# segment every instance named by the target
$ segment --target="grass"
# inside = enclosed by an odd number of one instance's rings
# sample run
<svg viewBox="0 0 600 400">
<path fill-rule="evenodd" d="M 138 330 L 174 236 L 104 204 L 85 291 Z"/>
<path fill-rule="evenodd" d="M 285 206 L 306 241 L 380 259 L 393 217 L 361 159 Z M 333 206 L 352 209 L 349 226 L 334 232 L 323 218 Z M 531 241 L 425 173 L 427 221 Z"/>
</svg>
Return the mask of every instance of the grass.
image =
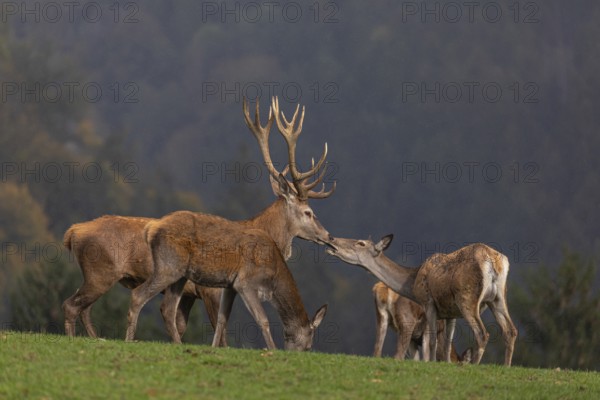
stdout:
<svg viewBox="0 0 600 400">
<path fill-rule="evenodd" d="M 124 398 L 129 399 L 171 398 L 175 399 L 198 398 L 262 399 L 275 398 L 351 398 L 462 399 L 511 398 L 528 399 L 559 398 L 563 399 L 600 398 L 600 377 L 599 373 L 482 365 L 478 366 L 406 361 L 401 362 L 388 358 L 379 359 L 349 355 L 238 349 L 233 348 L 215 349 L 205 346 L 146 342 L 126 343 L 122 341 L 96 340 L 83 337 L 72 339 L 63 336 L 32 333 L 0 332 L 0 399 Z"/>
</svg>

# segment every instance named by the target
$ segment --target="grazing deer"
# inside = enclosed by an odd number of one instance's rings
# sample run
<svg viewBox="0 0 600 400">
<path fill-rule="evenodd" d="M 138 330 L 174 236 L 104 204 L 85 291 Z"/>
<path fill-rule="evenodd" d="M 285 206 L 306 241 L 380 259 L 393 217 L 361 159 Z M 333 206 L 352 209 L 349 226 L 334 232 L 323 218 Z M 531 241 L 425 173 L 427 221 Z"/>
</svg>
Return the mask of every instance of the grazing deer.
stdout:
<svg viewBox="0 0 600 400">
<path fill-rule="evenodd" d="M 505 356 L 505 365 L 510 366 L 517 333 L 509 315 L 506 303 L 506 282 L 509 266 L 507 257 L 486 245 L 478 243 L 466 246 L 450 254 L 435 254 L 427 259 L 419 268 L 409 268 L 396 264 L 382 253 L 391 243 L 393 236 L 389 235 L 384 237 L 376 244 L 369 240 L 341 239 L 337 238 L 329 243 L 328 253 L 337 257 L 348 263 L 362 266 L 399 294 L 417 302 L 424 307 L 428 327 L 423 339 L 424 360 L 434 361 L 437 348 L 437 319 L 446 319 L 446 341 L 444 351 L 444 359 L 450 362 L 450 350 L 456 322 L 456 318 L 463 317 L 474 331 L 477 344 L 477 350 L 472 363 L 479 364 L 489 336 L 480 317 L 481 313 L 488 305 L 501 328 L 506 347 Z"/>
<path fill-rule="evenodd" d="M 394 358 L 403 359 L 407 356 L 416 360 L 420 359 L 419 347 L 421 347 L 424 332 L 427 324 L 423 307 L 411 300 L 396 293 L 382 282 L 377 282 L 372 289 L 375 302 L 377 324 L 375 346 L 373 355 L 380 358 L 388 326 L 391 321 L 391 328 L 397 333 L 397 344 Z M 466 349 L 461 356 L 456 351 L 454 344 L 452 344 L 450 357 L 452 362 L 471 362 L 471 349 Z M 445 321 L 437 320 L 437 338 L 443 345 L 445 342 Z M 444 359 L 442 348 L 438 347 L 435 359 L 440 360 Z"/>
<path fill-rule="evenodd" d="M 159 292 L 166 289 L 165 301 L 170 302 L 167 329 L 175 342 L 181 341 L 175 326 L 175 307 L 181 294 L 185 277 L 198 284 L 223 288 L 213 346 L 218 344 L 226 325 L 236 293 L 240 294 L 246 306 L 260 327 L 268 348 L 275 348 L 266 316 L 260 301 L 271 300 L 278 311 L 284 326 L 285 349 L 310 349 L 314 331 L 324 316 L 326 307 L 321 307 L 312 320 L 308 320 L 294 281 L 284 261 L 290 257 L 292 239 L 296 237 L 322 244 L 331 241 L 331 236 L 318 220 L 308 204 L 308 198 L 327 198 L 335 189 L 335 185 L 327 192 L 324 187 L 318 192 L 311 190 L 323 180 L 326 168 L 318 175 L 325 162 L 327 145 L 318 163 L 305 172 L 298 171 L 295 156 L 296 143 L 303 126 L 304 108 L 297 124 L 299 104 L 290 122 L 279 111 L 278 99 L 274 97 L 266 126 L 261 126 L 257 102 L 254 122 L 250 117 L 245 99 L 243 103 L 243 111 L 246 123 L 258 142 L 271 179 L 273 189 L 278 199 L 253 219 L 241 221 L 230 221 L 220 217 L 200 213 L 176 212 L 146 226 L 146 239 L 152 250 L 155 269 L 152 278 L 133 291 L 126 340 L 133 340 L 139 313 L 145 303 Z M 286 142 L 288 150 L 288 169 L 292 179 L 291 184 L 274 166 L 271 160 L 268 142 L 270 130 L 274 121 Z M 259 257 L 244 249 L 248 247 L 270 248 L 270 258 Z"/>
<path fill-rule="evenodd" d="M 91 307 L 96 301 L 118 282 L 128 289 L 133 289 L 148 279 L 152 273 L 152 255 L 143 235 L 144 226 L 154 219 L 137 217 L 104 216 L 94 220 L 72 225 L 64 234 L 64 245 L 74 256 L 82 271 L 84 282 L 74 295 L 68 298 L 63 304 L 65 319 L 65 331 L 68 336 L 75 336 L 75 320 L 80 316 L 89 337 L 97 338 L 97 334 L 91 320 Z M 177 310 L 177 329 L 181 336 L 185 331 L 190 311 L 196 298 L 203 299 L 211 324 L 216 327 L 218 308 L 222 289 L 201 287 L 189 282 L 185 286 L 182 299 Z M 227 345 L 223 336 L 223 345 Z"/>
</svg>

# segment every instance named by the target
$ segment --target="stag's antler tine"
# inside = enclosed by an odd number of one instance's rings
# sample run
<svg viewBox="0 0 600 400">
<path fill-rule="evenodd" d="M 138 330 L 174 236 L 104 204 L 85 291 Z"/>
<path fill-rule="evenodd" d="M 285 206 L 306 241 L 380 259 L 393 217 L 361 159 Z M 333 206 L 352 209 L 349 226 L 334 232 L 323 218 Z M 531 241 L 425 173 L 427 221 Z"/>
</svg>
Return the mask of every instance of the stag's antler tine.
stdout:
<svg viewBox="0 0 600 400">
<path fill-rule="evenodd" d="M 299 180 L 298 173 L 295 157 L 295 151 L 297 139 L 293 132 L 293 128 L 294 118 L 292 118 L 292 123 L 288 122 L 283 113 L 280 111 L 278 97 L 274 96 L 272 100 L 272 107 L 274 111 L 275 119 L 279 132 L 285 139 L 288 149 L 288 156 L 291 174 L 293 182 L 301 196 L 305 196 L 301 188 L 296 185 Z M 297 116 L 297 112 L 293 115 Z"/>
<path fill-rule="evenodd" d="M 300 104 L 297 104 L 294 114 L 293 114 L 291 122 L 292 128 L 294 127 L 299 110 L 300 106 Z"/>
<path fill-rule="evenodd" d="M 294 125 L 295 127 L 297 117 L 299 110 L 300 104 L 299 105 L 298 103 L 295 111 L 290 121 L 288 121 L 284 113 L 285 112 L 281 112 L 282 117 L 286 125 L 287 125 L 286 128 L 291 128 L 291 129 L 288 133 L 292 136 L 296 136 L 300 133 L 299 132 L 295 132 Z M 304 106 L 303 108 L 303 116 L 304 114 Z M 301 131 L 301 125 L 299 128 L 300 128 Z"/>
<path fill-rule="evenodd" d="M 307 196 L 308 194 L 308 198 L 321 199 L 329 197 L 335 191 L 336 187 L 336 182 L 335 180 L 332 187 L 329 191 L 325 192 L 324 193 L 325 185 L 324 183 L 322 188 L 319 192 L 309 191 L 308 190 Z"/>
<path fill-rule="evenodd" d="M 301 133 L 303 127 L 303 123 L 305 114 L 305 106 L 302 107 L 302 112 L 299 123 L 298 124 L 296 137 L 297 136 Z M 296 114 L 298 110 L 298 108 L 297 107 Z"/>
<path fill-rule="evenodd" d="M 319 174 L 319 172 L 324 166 L 328 150 L 327 143 L 325 143 L 324 151 L 316 165 L 313 158 L 311 167 L 308 171 L 302 172 L 299 171 L 296 161 L 295 151 L 298 137 L 302 131 L 306 108 L 303 106 L 300 114 L 300 104 L 297 105 L 292 117 L 289 121 L 279 107 L 279 102 L 277 97 L 272 97 L 272 108 L 278 129 L 286 141 L 288 149 L 289 167 L 289 171 L 292 178 L 292 182 L 300 198 L 307 199 L 310 197 L 317 198 L 321 198 L 329 196 L 334 191 L 325 192 L 324 188 L 318 192 L 310 191 L 322 181 L 326 173 L 324 168 Z M 314 181 L 307 183 L 306 181 L 317 174 L 317 176 Z"/>
<path fill-rule="evenodd" d="M 243 101 L 243 112 L 245 121 L 248 127 L 255 137 L 259 145 L 266 166 L 270 174 L 276 176 L 280 173 L 275 169 L 272 161 L 270 155 L 269 147 L 268 143 L 270 131 L 275 118 L 274 117 L 271 106 L 269 112 L 269 119 L 265 127 L 262 126 L 260 120 L 260 115 L 259 100 L 257 100 L 254 121 L 251 120 L 246 98 L 244 96 Z"/>
<path fill-rule="evenodd" d="M 279 105 L 278 98 L 277 96 L 273 96 L 271 102 L 271 107 L 273 110 L 276 116 L 276 117 L 278 116 L 280 112 L 279 109 Z M 279 123 L 278 119 L 277 117 L 277 121 L 277 122 L 279 128 Z"/>
<path fill-rule="evenodd" d="M 322 189 L 318 192 L 312 191 L 312 189 L 318 185 L 324 179 L 327 169 L 327 162 L 319 175 L 315 180 L 308 184 L 304 185 L 308 192 L 308 198 L 324 198 L 330 196 L 334 192 L 336 183 L 335 181 L 331 190 L 325 193 L 325 183 L 323 183 Z M 313 157 L 311 160 L 312 169 L 315 169 L 315 163 Z"/>
<path fill-rule="evenodd" d="M 313 160 L 311 169 L 305 172 L 300 173 L 299 171 L 298 175 L 298 179 L 299 179 L 303 180 L 316 174 L 321 168 L 324 164 L 326 160 L 326 157 L 328 152 L 328 148 L 327 143 L 325 143 L 324 150 L 324 151 L 316 166 L 314 164 L 314 157 Z"/>
<path fill-rule="evenodd" d="M 322 169 L 318 177 L 317 177 L 311 182 L 307 184 L 304 184 L 304 185 L 308 191 L 312 190 L 315 187 L 320 183 L 321 183 L 325 176 L 327 169 L 326 167 Z"/>
<path fill-rule="evenodd" d="M 266 133 L 265 133 L 267 137 L 269 136 L 272 125 L 274 121 L 272 110 L 270 106 L 269 107 L 269 114 L 267 124 L 265 128 L 264 129 Z M 261 125 L 260 122 L 259 102 L 257 99 L 256 108 L 256 120 L 259 126 Z"/>
<path fill-rule="evenodd" d="M 243 97 L 243 112 L 246 124 L 247 124 L 250 129 L 252 124 L 251 122 L 249 114 L 248 106 L 247 101 L 245 97 Z"/>
<path fill-rule="evenodd" d="M 259 107 L 260 101 L 257 100 L 256 104 L 255 117 L 255 123 L 260 126 L 261 126 L 260 119 L 260 111 Z"/>
<path fill-rule="evenodd" d="M 305 112 L 305 107 L 302 108 L 302 113 L 297 127 L 296 122 L 298 115 L 300 105 L 298 104 L 292 118 L 288 121 L 283 111 L 280 111 L 278 99 L 275 95 L 272 100 L 272 107 L 274 111 L 277 125 L 280 131 L 280 132 L 289 143 L 294 143 L 300 133 L 302 129 Z"/>
</svg>

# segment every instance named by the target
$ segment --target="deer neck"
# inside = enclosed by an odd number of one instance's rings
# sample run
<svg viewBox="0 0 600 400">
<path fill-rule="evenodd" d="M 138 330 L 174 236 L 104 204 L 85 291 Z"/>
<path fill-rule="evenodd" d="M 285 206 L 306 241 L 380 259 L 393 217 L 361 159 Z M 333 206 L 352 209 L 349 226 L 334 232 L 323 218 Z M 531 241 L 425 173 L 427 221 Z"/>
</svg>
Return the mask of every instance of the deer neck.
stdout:
<svg viewBox="0 0 600 400">
<path fill-rule="evenodd" d="M 287 215 L 285 200 L 279 197 L 277 200 L 255 217 L 249 220 L 245 221 L 248 226 L 254 228 L 264 230 L 273 239 L 278 249 L 286 260 L 291 257 L 292 241 L 295 236 L 292 230 L 289 219 Z"/>
<path fill-rule="evenodd" d="M 363 265 L 368 270 L 386 285 L 399 294 L 412 300 L 417 301 L 413 293 L 413 287 L 417 276 L 418 268 L 410 268 L 397 264 L 383 254 L 382 252 L 379 256 L 371 259 Z"/>
<path fill-rule="evenodd" d="M 275 288 L 273 292 L 273 305 L 277 310 L 282 321 L 285 337 L 292 337 L 297 334 L 303 328 L 309 327 L 310 322 L 291 272 L 286 267 L 280 269 L 275 284 Z"/>
</svg>

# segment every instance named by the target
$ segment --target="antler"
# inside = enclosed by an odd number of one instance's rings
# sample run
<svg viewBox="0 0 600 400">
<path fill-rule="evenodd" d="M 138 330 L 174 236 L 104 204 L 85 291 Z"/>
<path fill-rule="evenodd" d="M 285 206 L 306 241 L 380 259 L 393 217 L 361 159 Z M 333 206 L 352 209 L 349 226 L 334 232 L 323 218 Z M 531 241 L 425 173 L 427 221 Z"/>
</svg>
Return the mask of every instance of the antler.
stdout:
<svg viewBox="0 0 600 400">
<path fill-rule="evenodd" d="M 272 105 L 269 109 L 269 118 L 267 124 L 263 127 L 260 120 L 259 102 L 257 100 L 254 120 L 251 119 L 246 98 L 243 99 L 243 112 L 246 124 L 257 140 L 266 166 L 271 176 L 276 178 L 280 175 L 285 176 L 289 172 L 292 178 L 292 182 L 287 181 L 295 190 L 300 199 L 317 198 L 325 198 L 330 196 L 336 188 L 335 181 L 330 191 L 325 191 L 325 183 L 320 191 L 311 190 L 323 181 L 326 171 L 326 158 L 328 150 L 326 142 L 323 154 L 316 165 L 313 158 L 311 168 L 305 172 L 300 172 L 297 168 L 295 155 L 297 139 L 301 131 L 305 113 L 304 106 L 298 124 L 296 122 L 300 106 L 298 105 L 291 121 L 287 120 L 282 111 L 281 115 L 282 121 L 279 117 L 279 108 L 278 97 L 273 97 Z M 275 168 L 270 155 L 269 142 L 270 130 L 275 120 L 279 130 L 287 143 L 289 163 L 281 173 Z M 320 174 L 312 181 L 308 183 L 308 179 L 316 175 L 321 170 Z"/>
<path fill-rule="evenodd" d="M 269 117 L 266 127 L 261 126 L 260 117 L 259 102 L 257 99 L 254 121 L 251 120 L 246 99 L 244 96 L 243 101 L 243 111 L 246 123 L 248 127 L 254 135 L 257 140 L 265 162 L 265 164 L 269 172 L 273 177 L 276 177 L 281 173 L 276 170 L 271 159 L 269 149 L 269 145 L 268 143 L 270 131 L 274 120 L 274 117 L 271 106 L 269 109 Z"/>
<path fill-rule="evenodd" d="M 278 129 L 286 141 L 288 149 L 289 169 L 293 185 L 296 190 L 299 197 L 303 199 L 314 198 L 325 198 L 330 196 L 334 191 L 336 187 L 335 181 L 333 187 L 329 191 L 325 191 L 325 184 L 320 191 L 316 192 L 312 190 L 315 187 L 323 180 L 326 170 L 326 166 L 322 170 L 320 174 L 311 182 L 307 183 L 308 179 L 316 175 L 323 166 L 328 152 L 327 143 L 325 143 L 324 151 L 316 166 L 313 158 L 311 168 L 305 172 L 300 172 L 297 168 L 295 153 L 297 141 L 302 129 L 303 122 L 305 114 L 305 107 L 302 107 L 302 112 L 298 124 L 296 124 L 300 105 L 298 104 L 290 122 L 282 111 L 280 119 L 279 103 L 277 97 L 273 97 L 271 108 L 273 112 Z"/>
<path fill-rule="evenodd" d="M 320 191 L 316 192 L 312 190 L 315 187 L 322 181 L 324 177 L 327 170 L 327 163 L 317 178 L 312 182 L 304 185 L 308 192 L 307 191 L 308 198 L 313 198 L 317 199 L 329 197 L 336 189 L 336 183 L 335 180 L 332 187 L 329 191 L 325 191 L 325 184 L 323 183 Z M 314 158 L 310 161 L 312 161 L 312 169 L 315 169 Z"/>
</svg>

